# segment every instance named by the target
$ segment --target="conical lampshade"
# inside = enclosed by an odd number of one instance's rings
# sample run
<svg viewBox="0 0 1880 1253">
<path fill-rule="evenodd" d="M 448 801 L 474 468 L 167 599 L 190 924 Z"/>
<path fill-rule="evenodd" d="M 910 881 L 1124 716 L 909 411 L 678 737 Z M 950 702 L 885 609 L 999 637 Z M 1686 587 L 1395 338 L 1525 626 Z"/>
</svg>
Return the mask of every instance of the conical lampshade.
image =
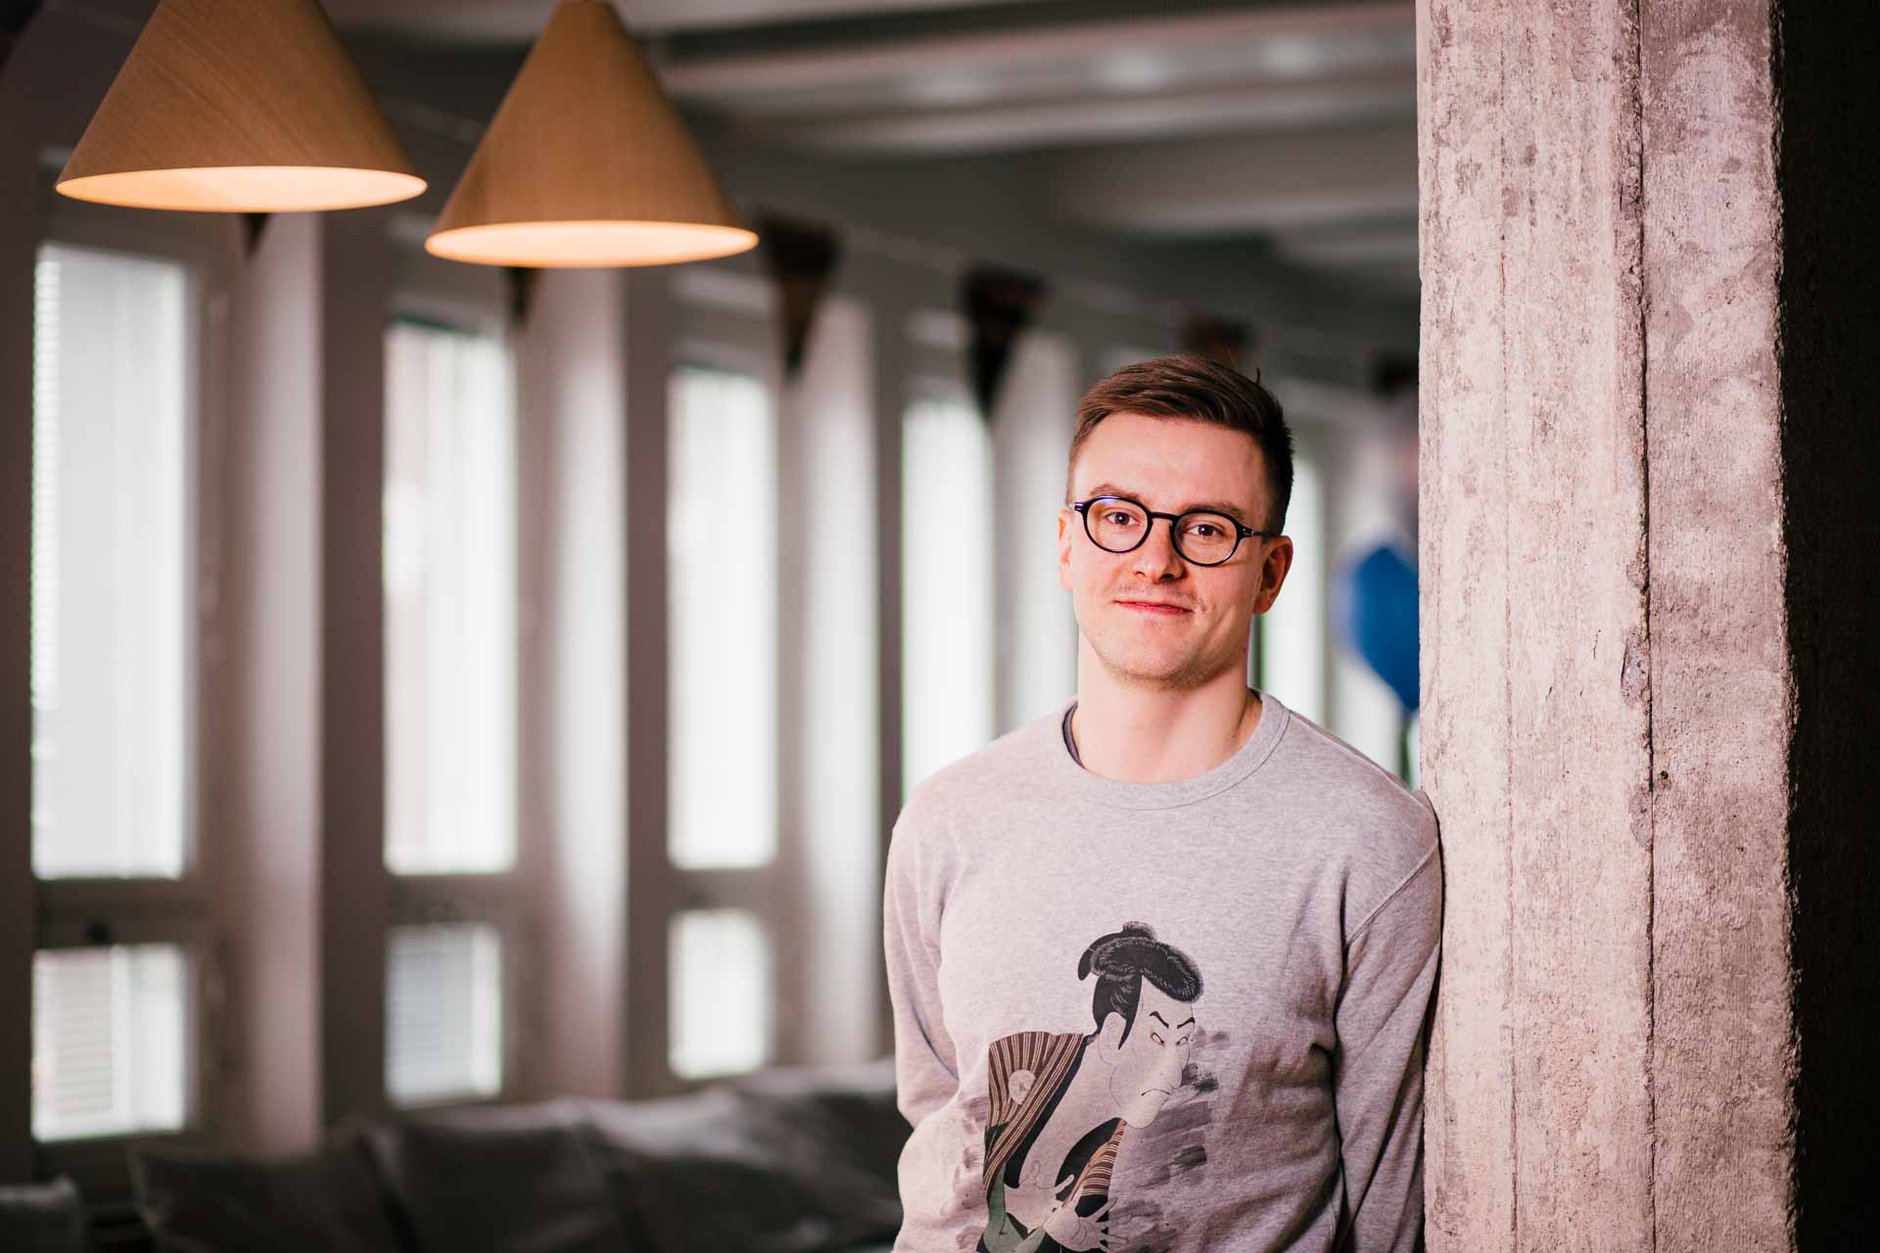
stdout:
<svg viewBox="0 0 1880 1253">
<path fill-rule="evenodd" d="M 63 171 L 56 189 L 74 199 L 158 209 L 260 212 L 337 209 L 394 202 L 416 196 L 426 188 L 350 62 L 317 0 L 161 0 Z"/>
<path fill-rule="evenodd" d="M 689 133 L 607 0 L 562 0 L 510 88 L 425 246 L 434 255 L 470 262 L 534 268 L 649 265 L 706 259 L 746 251 L 758 240 L 739 220 Z"/>
</svg>

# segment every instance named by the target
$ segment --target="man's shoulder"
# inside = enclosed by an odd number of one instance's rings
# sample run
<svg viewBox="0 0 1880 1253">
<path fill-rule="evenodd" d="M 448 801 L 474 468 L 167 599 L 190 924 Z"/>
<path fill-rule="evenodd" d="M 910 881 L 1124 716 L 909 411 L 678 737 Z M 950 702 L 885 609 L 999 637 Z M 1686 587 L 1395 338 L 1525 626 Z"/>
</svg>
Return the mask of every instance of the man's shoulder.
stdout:
<svg viewBox="0 0 1880 1253">
<path fill-rule="evenodd" d="M 1273 763 L 1293 804 L 1308 808 L 1297 817 L 1346 856 L 1372 864 L 1383 875 L 1408 874 L 1431 855 L 1438 841 L 1436 817 L 1426 795 L 1320 724 L 1290 709 L 1284 736 Z"/>
</svg>

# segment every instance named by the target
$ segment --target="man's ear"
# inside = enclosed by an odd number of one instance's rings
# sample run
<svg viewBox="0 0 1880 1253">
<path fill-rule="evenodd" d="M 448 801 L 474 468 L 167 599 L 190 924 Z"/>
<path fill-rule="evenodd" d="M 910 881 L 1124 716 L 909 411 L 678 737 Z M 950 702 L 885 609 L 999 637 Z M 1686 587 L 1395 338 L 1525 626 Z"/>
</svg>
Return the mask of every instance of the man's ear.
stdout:
<svg viewBox="0 0 1880 1253">
<path fill-rule="evenodd" d="M 1113 1051 L 1120 1048 L 1123 1042 L 1122 1038 L 1127 1025 L 1123 1016 L 1119 1013 L 1113 1011 L 1106 1016 L 1099 1033 L 1100 1038 L 1109 1050 Z"/>
<path fill-rule="evenodd" d="M 1280 536 L 1263 558 L 1261 573 L 1261 585 L 1256 593 L 1254 613 L 1259 614 L 1269 611 L 1275 602 L 1293 561 L 1294 551 L 1290 537 Z"/>
<path fill-rule="evenodd" d="M 1072 586 L 1070 579 L 1071 542 L 1074 535 L 1070 528 L 1070 521 L 1076 517 L 1075 512 L 1064 506 L 1058 513 L 1057 522 L 1057 557 L 1060 586 L 1066 590 L 1071 590 Z"/>
</svg>

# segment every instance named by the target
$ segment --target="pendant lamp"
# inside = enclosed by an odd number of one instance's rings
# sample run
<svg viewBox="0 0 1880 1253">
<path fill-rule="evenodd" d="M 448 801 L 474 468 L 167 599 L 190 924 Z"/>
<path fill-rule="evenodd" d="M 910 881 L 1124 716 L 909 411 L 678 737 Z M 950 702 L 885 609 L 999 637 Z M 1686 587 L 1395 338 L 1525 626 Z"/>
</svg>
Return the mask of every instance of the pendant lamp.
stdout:
<svg viewBox="0 0 1880 1253">
<path fill-rule="evenodd" d="M 144 208 L 245 212 L 325 210 L 389 203 L 415 197 L 426 187 L 377 108 L 317 0 L 161 0 L 66 165 L 56 190 L 75 199 Z"/>
<path fill-rule="evenodd" d="M 730 255 L 754 247 L 758 236 L 744 226 L 608 0 L 561 0 L 502 102 L 425 246 L 434 255 L 467 262 L 524 267 L 601 267 L 667 264 Z"/>
</svg>

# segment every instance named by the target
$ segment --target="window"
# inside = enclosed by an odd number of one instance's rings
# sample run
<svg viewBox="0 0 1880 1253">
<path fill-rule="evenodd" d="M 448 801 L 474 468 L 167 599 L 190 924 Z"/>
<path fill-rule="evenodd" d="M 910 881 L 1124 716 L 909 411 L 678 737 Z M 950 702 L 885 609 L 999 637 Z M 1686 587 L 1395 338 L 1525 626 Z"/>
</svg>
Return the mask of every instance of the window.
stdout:
<svg viewBox="0 0 1880 1253">
<path fill-rule="evenodd" d="M 187 856 L 190 633 L 190 432 L 187 327 L 188 274 L 178 263 L 54 244 L 42 248 L 36 270 L 33 435 L 31 663 L 34 870 L 42 878 L 145 876 L 181 878 Z"/>
<path fill-rule="evenodd" d="M 387 1090 L 394 1102 L 405 1105 L 498 1095 L 502 1086 L 502 945 L 499 930 L 492 925 L 446 923 L 394 927 L 390 935 L 387 988 Z"/>
<path fill-rule="evenodd" d="M 772 977 L 768 938 L 761 921 L 749 912 L 727 909 L 690 910 L 673 916 L 669 944 L 674 1013 L 671 1065 L 675 1074 L 688 1080 L 744 1072 L 763 1066 L 770 1058 Z"/>
<path fill-rule="evenodd" d="M 509 869 L 516 855 L 516 451 L 510 366 L 503 343 L 491 337 L 403 322 L 389 330 L 384 519 L 387 709 L 387 866 L 397 874 L 492 872 Z"/>
<path fill-rule="evenodd" d="M 777 523 L 774 421 L 768 389 L 759 378 L 726 370 L 686 366 L 673 377 L 670 400 L 668 536 L 670 615 L 670 856 L 683 869 L 754 867 L 770 862 L 776 851 Z"/>
<path fill-rule="evenodd" d="M 178 945 L 145 944 L 39 951 L 34 962 L 34 1070 L 33 1135 L 41 1141 L 181 1129 L 186 1122 L 186 1028 L 188 1009 L 186 958 Z"/>
<path fill-rule="evenodd" d="M 402 1106 L 498 1096 L 507 1073 L 505 1007 L 518 850 L 517 461 L 513 375 L 509 346 L 501 335 L 403 319 L 387 329 L 383 564 L 385 628 L 386 771 L 385 864 L 395 877 L 395 916 L 386 948 L 386 1094 Z"/>
<path fill-rule="evenodd" d="M 1075 694 L 1078 630 L 1070 594 L 1059 585 L 1056 520 L 1064 501 L 1068 449 L 1076 428 L 1078 354 L 1069 336 L 1036 326 L 1020 336 L 1001 384 L 993 423 L 995 516 L 998 530 L 994 596 L 997 628 L 1003 635 L 995 641 L 997 709 L 994 733 L 1002 733 L 1060 706 Z"/>
<path fill-rule="evenodd" d="M 1295 456 L 1293 488 L 1284 531 L 1294 542 L 1294 563 L 1272 608 L 1258 620 L 1260 688 L 1270 691 L 1287 706 L 1316 721 L 1325 723 L 1327 601 L 1325 499 L 1318 464 L 1304 456 Z"/>
<path fill-rule="evenodd" d="M 992 444 L 989 431 L 975 406 L 962 394 L 937 389 L 917 397 L 906 411 L 903 434 L 903 693 L 904 711 L 903 796 L 934 770 L 992 740 L 994 727 L 994 589 Z"/>
<path fill-rule="evenodd" d="M 182 1130 L 194 1120 L 193 976 L 199 950 L 195 786 L 195 442 L 195 275 L 178 260 L 52 242 L 39 249 L 34 285 L 30 635 L 32 858 L 41 904 L 33 978 L 32 1134 L 41 1142 Z"/>
<path fill-rule="evenodd" d="M 670 379 L 667 460 L 669 799 L 667 854 L 675 875 L 667 922 L 666 1004 L 669 1022 L 667 1068 L 680 1081 L 756 1069 L 774 1058 L 772 937 L 779 917 L 789 909 L 779 877 L 779 562 L 778 447 L 773 386 L 753 361 L 753 368 L 686 363 Z"/>
</svg>

